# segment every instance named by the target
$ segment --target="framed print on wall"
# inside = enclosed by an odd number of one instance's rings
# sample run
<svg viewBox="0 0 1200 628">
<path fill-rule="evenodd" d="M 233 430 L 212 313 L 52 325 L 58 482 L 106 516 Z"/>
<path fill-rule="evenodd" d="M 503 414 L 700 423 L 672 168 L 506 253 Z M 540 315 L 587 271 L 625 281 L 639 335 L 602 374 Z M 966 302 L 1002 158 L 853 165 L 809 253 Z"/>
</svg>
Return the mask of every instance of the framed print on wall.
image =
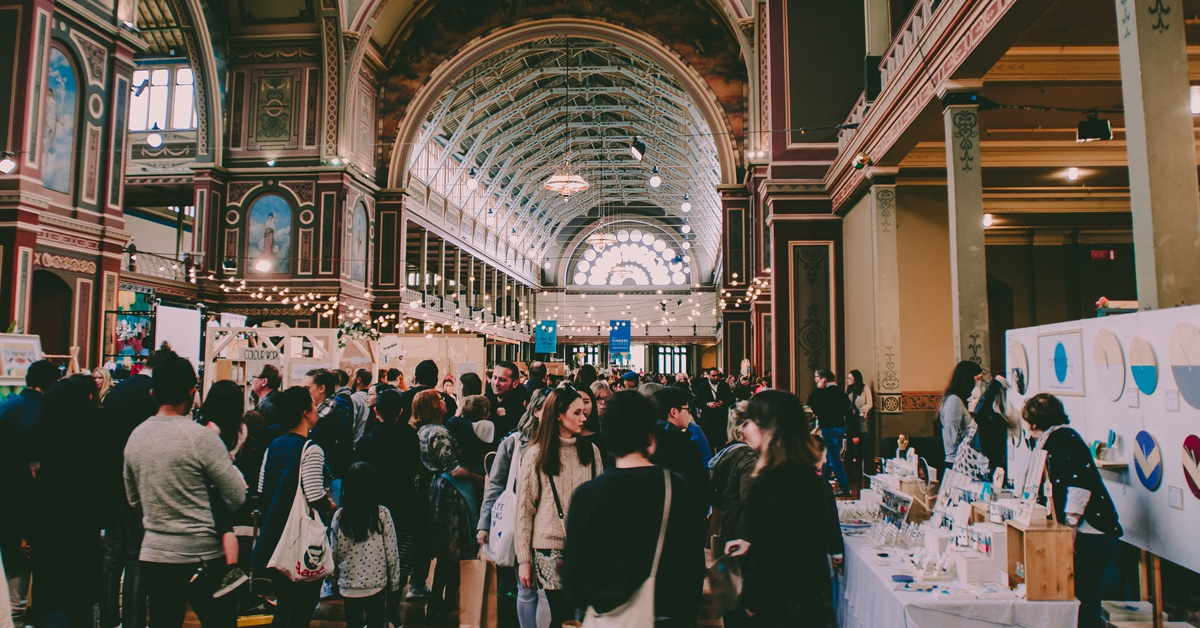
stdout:
<svg viewBox="0 0 1200 628">
<path fill-rule="evenodd" d="M 1039 391 L 1058 395 L 1085 396 L 1082 334 L 1079 329 L 1061 332 L 1038 335 L 1038 377 Z"/>
</svg>

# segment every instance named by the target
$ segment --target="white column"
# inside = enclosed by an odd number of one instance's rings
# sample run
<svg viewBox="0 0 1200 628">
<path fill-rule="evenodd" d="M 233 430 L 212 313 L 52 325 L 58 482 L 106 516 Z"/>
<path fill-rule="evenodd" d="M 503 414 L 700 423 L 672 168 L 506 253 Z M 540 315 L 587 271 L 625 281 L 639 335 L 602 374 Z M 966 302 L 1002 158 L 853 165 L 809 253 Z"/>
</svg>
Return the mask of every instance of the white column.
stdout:
<svg viewBox="0 0 1200 628">
<path fill-rule="evenodd" d="M 899 414 L 901 410 L 901 343 L 899 277 L 898 273 L 897 220 L 898 211 L 896 188 L 894 184 L 872 186 L 870 193 L 875 286 L 874 305 L 876 324 L 876 370 L 875 374 L 876 408 L 882 414 Z"/>
<path fill-rule="evenodd" d="M 944 113 L 947 161 L 947 176 L 949 199 L 949 234 L 954 343 L 956 360 L 973 360 L 986 371 L 990 371 L 987 291 L 986 286 L 986 261 L 984 245 L 983 208 L 978 109 L 977 104 L 947 106 Z"/>
<path fill-rule="evenodd" d="M 1195 280 L 1200 261 L 1200 195 L 1197 186 L 1195 138 L 1189 104 L 1189 79 L 1185 29 L 1185 8 L 1182 0 L 1116 0 L 1136 267 L 1138 299 L 1142 310 L 1200 303 L 1200 281 Z"/>
</svg>

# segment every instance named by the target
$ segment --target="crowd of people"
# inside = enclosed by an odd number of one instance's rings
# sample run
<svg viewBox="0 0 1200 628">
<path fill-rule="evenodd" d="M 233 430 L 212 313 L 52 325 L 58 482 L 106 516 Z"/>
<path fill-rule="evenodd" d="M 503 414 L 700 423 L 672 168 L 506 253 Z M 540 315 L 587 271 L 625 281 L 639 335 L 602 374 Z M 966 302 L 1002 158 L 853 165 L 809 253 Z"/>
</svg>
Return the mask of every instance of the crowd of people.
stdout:
<svg viewBox="0 0 1200 628">
<path fill-rule="evenodd" d="M 830 371 L 818 370 L 805 408 L 798 397 L 744 377 L 727 379 L 715 368 L 695 377 L 600 372 L 586 364 L 564 379 L 553 377 L 536 361 L 524 374 L 511 362 L 497 362 L 484 379 L 473 373 L 443 377 L 429 359 L 415 366 L 411 387 L 396 369 L 374 384 L 373 372 L 315 369 L 298 385 L 283 390 L 280 370 L 268 364 L 243 387 L 231 381 L 215 382 L 198 405 L 197 376 L 190 362 L 165 349 L 155 352 L 142 371 L 114 385 L 104 372 L 60 378 L 59 368 L 45 361 L 30 365 L 26 390 L 0 405 L 0 477 L 15 505 L 0 520 L 0 555 L 7 572 L 14 619 L 36 616 L 38 628 L 92 626 L 92 607 L 99 602 L 101 628 L 179 627 L 189 604 L 204 627 L 231 628 L 247 599 L 272 598 L 275 627 L 308 627 L 325 587 L 343 598 L 348 627 L 401 626 L 400 599 L 424 600 L 427 616 L 447 616 L 459 603 L 459 561 L 497 557 L 496 504 L 507 503 L 511 565 L 499 568 L 500 598 L 512 600 L 515 625 L 540 628 L 589 615 L 652 613 L 648 626 L 695 626 L 706 573 L 705 548 L 740 567 L 745 587 L 724 618 L 726 626 L 827 625 L 835 614 L 830 572 L 841 564 L 842 544 L 834 497 L 851 489 L 846 464 L 867 433 L 873 399 L 859 371 L 851 371 L 843 391 Z M 956 368 L 939 415 L 948 465 L 963 438 L 975 433 L 980 451 L 1003 462 L 1014 419 L 1006 404 L 1002 377 L 982 386 L 977 365 Z M 277 567 L 280 549 L 295 504 L 305 504 L 328 524 L 333 568 L 321 578 L 296 580 Z M 1098 547 L 1121 532 L 1102 485 L 1090 483 L 1058 505 L 1064 517 L 1086 518 L 1083 542 Z M 1044 446 L 1073 451 L 1060 407 L 1044 401 L 1026 416 L 1033 436 L 1056 433 Z M 32 573 L 34 608 L 24 609 Z M 1051 473 L 1081 472 L 1057 463 Z"/>
</svg>

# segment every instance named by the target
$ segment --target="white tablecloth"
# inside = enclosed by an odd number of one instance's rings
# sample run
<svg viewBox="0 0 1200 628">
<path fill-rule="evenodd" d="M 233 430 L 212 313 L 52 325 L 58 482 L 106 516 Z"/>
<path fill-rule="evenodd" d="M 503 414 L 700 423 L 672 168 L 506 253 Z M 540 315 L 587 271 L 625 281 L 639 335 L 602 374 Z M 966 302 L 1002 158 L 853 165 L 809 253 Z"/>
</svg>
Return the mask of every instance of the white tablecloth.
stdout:
<svg viewBox="0 0 1200 628">
<path fill-rule="evenodd" d="M 898 584 L 892 581 L 892 575 L 907 573 L 900 561 L 900 549 L 875 550 L 865 537 L 846 537 L 845 572 L 839 577 L 838 610 L 838 625 L 842 628 L 990 628 L 998 626 L 1029 628 L 1072 628 L 1077 625 L 1078 602 L 1074 600 L 1061 602 L 1032 602 L 1021 599 L 947 599 L 934 592 L 896 591 Z M 880 551 L 890 554 L 890 563 L 884 567 L 873 562 Z"/>
</svg>

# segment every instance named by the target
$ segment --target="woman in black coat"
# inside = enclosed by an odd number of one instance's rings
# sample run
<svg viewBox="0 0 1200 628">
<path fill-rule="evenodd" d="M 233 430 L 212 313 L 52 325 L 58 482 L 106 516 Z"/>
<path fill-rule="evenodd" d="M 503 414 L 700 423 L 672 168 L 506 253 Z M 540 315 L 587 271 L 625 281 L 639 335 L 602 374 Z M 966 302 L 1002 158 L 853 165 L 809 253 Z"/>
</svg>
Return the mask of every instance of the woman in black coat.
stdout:
<svg viewBox="0 0 1200 628">
<path fill-rule="evenodd" d="M 54 384 L 45 395 L 37 425 L 37 450 L 40 463 L 35 482 L 32 549 L 33 567 L 32 611 L 40 617 L 38 628 L 91 628 L 93 624 L 93 605 L 99 601 L 102 562 L 101 541 L 101 493 L 97 470 L 102 467 L 104 450 L 97 444 L 103 442 L 104 430 L 99 420 L 94 379 L 87 375 L 73 375 Z"/>
<path fill-rule="evenodd" d="M 1080 602 L 1078 628 L 1098 628 L 1103 625 L 1101 618 L 1101 581 L 1117 550 L 1118 540 L 1123 534 L 1116 509 L 1097 469 L 1089 447 L 1077 431 L 1067 426 L 1069 421 L 1061 401 L 1053 395 L 1042 393 L 1030 398 L 1021 412 L 1032 436 L 1038 439 L 1038 447 L 1046 452 L 1046 474 L 1053 488 L 1053 505 L 1058 521 L 1076 529 L 1074 561 L 1075 594 Z"/>
<path fill-rule="evenodd" d="M 750 419 L 743 427 L 747 443 L 759 450 L 761 456 L 748 499 L 749 539 L 729 541 L 726 550 L 735 555 L 748 554 L 741 601 L 754 626 L 772 627 L 829 625 L 829 601 L 831 593 L 826 544 L 807 540 L 825 538 L 827 534 L 822 481 L 816 471 L 818 452 L 798 398 L 783 391 L 767 390 L 751 397 L 747 409 Z"/>
</svg>

